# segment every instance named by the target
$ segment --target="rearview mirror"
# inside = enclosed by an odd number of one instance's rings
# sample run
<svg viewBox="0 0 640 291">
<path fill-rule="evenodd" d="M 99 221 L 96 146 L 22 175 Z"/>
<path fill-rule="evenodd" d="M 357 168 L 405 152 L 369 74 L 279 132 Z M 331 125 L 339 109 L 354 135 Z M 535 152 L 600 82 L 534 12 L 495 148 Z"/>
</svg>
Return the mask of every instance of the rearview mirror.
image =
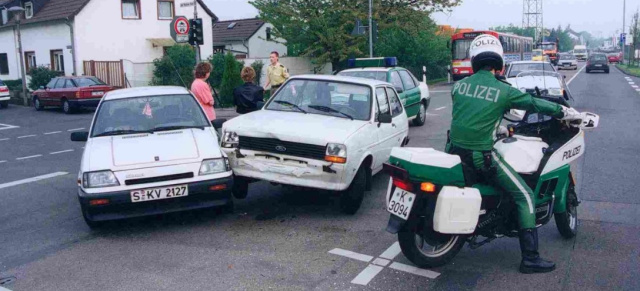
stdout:
<svg viewBox="0 0 640 291">
<path fill-rule="evenodd" d="M 388 124 L 392 122 L 392 118 L 391 114 L 387 113 L 381 113 L 380 115 L 379 113 L 378 120 L 381 124 L 382 123 Z"/>
<path fill-rule="evenodd" d="M 212 120 L 211 123 L 214 128 L 214 129 L 218 130 L 222 128 L 223 124 L 228 120 L 226 119 L 214 119 L 216 120 Z"/>
<path fill-rule="evenodd" d="M 70 136 L 71 141 L 78 142 L 86 142 L 88 139 L 88 134 L 90 133 L 86 132 L 82 131 L 83 132 L 75 132 L 71 133 L 71 138 Z"/>
<path fill-rule="evenodd" d="M 523 120 L 526 114 L 526 111 L 522 110 L 512 109 L 505 114 L 504 115 L 504 119 L 505 119 L 512 122 L 519 122 Z"/>
</svg>

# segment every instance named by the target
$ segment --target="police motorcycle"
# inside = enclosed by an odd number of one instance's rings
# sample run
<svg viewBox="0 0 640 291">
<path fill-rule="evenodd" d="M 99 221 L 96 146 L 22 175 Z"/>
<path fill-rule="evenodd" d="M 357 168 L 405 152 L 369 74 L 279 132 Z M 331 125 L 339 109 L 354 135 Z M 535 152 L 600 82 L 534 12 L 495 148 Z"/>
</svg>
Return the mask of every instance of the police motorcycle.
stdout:
<svg viewBox="0 0 640 291">
<path fill-rule="evenodd" d="M 386 199 L 387 207 L 390 217 L 386 230 L 398 236 L 399 244 L 404 255 L 417 266 L 425 268 L 442 266 L 451 261 L 467 242 L 471 249 L 476 249 L 497 238 L 506 237 L 518 237 L 517 213 L 515 203 L 511 197 L 492 185 L 483 181 L 482 175 L 464 164 L 459 157 L 429 148 L 398 148 L 392 150 L 390 159 L 383 167 L 390 177 Z M 578 230 L 578 207 L 580 202 L 570 164 L 585 153 L 584 130 L 597 128 L 600 116 L 592 113 L 582 112 L 582 120 L 563 121 L 541 114 L 511 110 L 503 116 L 509 123 L 508 128 L 502 127 L 493 147 L 503 158 L 523 179 L 534 192 L 533 202 L 537 228 L 545 225 L 554 217 L 557 228 L 563 238 L 569 239 L 574 237 Z M 534 96 L 569 107 L 569 96 L 552 95 L 549 89 L 536 87 L 522 88 Z M 539 74 L 526 72 L 518 75 L 516 82 L 531 84 L 532 79 L 539 78 Z"/>
</svg>

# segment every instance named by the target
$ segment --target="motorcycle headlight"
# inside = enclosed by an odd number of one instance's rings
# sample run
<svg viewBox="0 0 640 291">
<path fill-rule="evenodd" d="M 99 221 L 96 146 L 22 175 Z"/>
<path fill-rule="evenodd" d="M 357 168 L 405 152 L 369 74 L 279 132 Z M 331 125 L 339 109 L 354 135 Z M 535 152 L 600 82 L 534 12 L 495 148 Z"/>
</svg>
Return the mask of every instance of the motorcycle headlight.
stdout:
<svg viewBox="0 0 640 291">
<path fill-rule="evenodd" d="M 226 158 L 217 158 L 219 159 L 214 159 L 204 160 L 201 165 L 199 173 L 199 175 L 207 175 L 225 172 L 228 171 L 228 163 Z"/>
<path fill-rule="evenodd" d="M 88 172 L 83 174 L 83 179 L 82 183 L 85 188 L 94 188 L 107 187 L 120 186 L 119 182 L 115 176 L 112 171 L 107 170 L 107 171 Z"/>
<path fill-rule="evenodd" d="M 328 161 L 335 163 L 339 163 L 343 164 L 346 163 L 347 157 L 347 150 L 345 145 L 339 144 L 329 143 L 327 146 L 325 160 Z"/>
<path fill-rule="evenodd" d="M 224 132 L 222 137 L 221 146 L 225 148 L 232 148 L 236 147 L 239 143 L 239 137 L 236 132 L 227 131 L 229 132 Z"/>
</svg>

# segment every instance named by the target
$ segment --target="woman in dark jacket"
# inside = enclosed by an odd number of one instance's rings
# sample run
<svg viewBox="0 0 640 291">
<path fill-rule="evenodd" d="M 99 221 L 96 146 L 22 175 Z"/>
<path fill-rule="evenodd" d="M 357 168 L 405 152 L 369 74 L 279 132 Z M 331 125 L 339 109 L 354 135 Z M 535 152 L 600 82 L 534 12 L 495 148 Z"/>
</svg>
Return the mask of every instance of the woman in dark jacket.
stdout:
<svg viewBox="0 0 640 291">
<path fill-rule="evenodd" d="M 234 89 L 233 95 L 237 113 L 242 114 L 249 113 L 261 109 L 263 102 L 264 89 L 260 86 L 254 84 L 254 81 L 256 74 L 255 70 L 251 67 L 244 67 L 241 72 L 241 77 L 245 83 L 242 85 Z"/>
</svg>

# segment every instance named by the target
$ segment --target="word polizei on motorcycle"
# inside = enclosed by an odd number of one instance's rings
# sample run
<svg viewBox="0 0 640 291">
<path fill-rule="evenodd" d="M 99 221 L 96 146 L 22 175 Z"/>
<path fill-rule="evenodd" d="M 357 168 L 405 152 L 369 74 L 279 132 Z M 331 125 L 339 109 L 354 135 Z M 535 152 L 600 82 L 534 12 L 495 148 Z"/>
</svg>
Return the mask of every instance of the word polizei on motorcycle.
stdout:
<svg viewBox="0 0 640 291">
<path fill-rule="evenodd" d="M 563 160 L 568 159 L 580 154 L 581 146 L 578 146 L 573 149 L 568 151 L 565 151 L 563 156 Z"/>
</svg>

